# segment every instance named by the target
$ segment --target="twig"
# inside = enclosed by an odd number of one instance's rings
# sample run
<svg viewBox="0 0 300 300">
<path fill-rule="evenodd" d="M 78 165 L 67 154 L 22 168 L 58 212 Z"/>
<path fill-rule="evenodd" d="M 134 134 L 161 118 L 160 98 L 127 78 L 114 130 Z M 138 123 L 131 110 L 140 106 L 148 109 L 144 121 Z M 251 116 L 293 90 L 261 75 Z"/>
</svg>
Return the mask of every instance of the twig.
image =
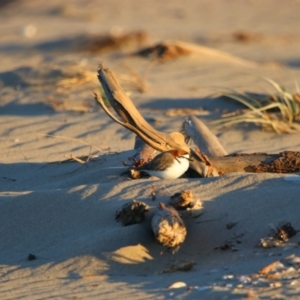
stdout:
<svg viewBox="0 0 300 300">
<path fill-rule="evenodd" d="M 3 176 L 0 177 L 0 178 L 11 181 L 15 182 L 17 180 L 15 179 Z"/>
<path fill-rule="evenodd" d="M 64 156 L 68 157 L 69 157 L 69 158 L 74 160 L 82 164 L 86 164 L 90 161 L 92 157 L 91 152 L 92 146 L 90 146 L 90 148 L 89 155 L 88 155 L 86 160 L 80 159 L 82 158 L 77 157 L 72 154 L 68 154 Z"/>
</svg>

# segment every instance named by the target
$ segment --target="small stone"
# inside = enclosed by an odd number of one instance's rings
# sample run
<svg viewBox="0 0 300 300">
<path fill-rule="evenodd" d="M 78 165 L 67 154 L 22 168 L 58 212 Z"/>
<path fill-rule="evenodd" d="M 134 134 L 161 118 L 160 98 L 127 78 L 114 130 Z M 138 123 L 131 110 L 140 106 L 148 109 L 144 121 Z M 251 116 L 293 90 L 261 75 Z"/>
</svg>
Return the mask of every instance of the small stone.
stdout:
<svg viewBox="0 0 300 300">
<path fill-rule="evenodd" d="M 23 35 L 28 38 L 31 38 L 35 36 L 37 32 L 37 30 L 36 26 L 32 25 L 34 24 L 28 24 L 30 25 L 26 25 L 23 29 Z"/>
<path fill-rule="evenodd" d="M 243 276 L 239 276 L 238 279 L 240 282 L 245 283 L 246 283 L 251 281 L 250 277 L 242 275 Z"/>
<path fill-rule="evenodd" d="M 245 298 L 248 299 L 253 298 L 257 298 L 257 295 L 253 292 L 255 291 L 250 290 L 246 293 Z"/>
<path fill-rule="evenodd" d="M 286 271 L 286 273 L 292 273 L 296 271 L 294 267 L 289 267 Z"/>
<path fill-rule="evenodd" d="M 210 288 L 209 286 L 200 286 L 202 287 L 197 287 L 198 292 L 199 291 L 202 291 L 206 290 Z"/>
<path fill-rule="evenodd" d="M 272 284 L 271 282 L 269 286 L 272 288 L 277 288 L 282 286 L 282 283 L 280 282 L 273 282 Z"/>
<path fill-rule="evenodd" d="M 27 261 L 32 261 L 37 259 L 37 257 L 33 254 L 30 253 L 27 258 L 29 260 Z"/>
<path fill-rule="evenodd" d="M 238 224 L 238 222 L 230 222 L 226 224 L 226 228 L 229 230 L 233 228 L 234 226 Z"/>
<path fill-rule="evenodd" d="M 187 284 L 184 282 L 179 282 L 181 281 L 177 282 L 176 282 L 167 287 L 169 289 L 174 289 L 187 287 Z"/>
</svg>

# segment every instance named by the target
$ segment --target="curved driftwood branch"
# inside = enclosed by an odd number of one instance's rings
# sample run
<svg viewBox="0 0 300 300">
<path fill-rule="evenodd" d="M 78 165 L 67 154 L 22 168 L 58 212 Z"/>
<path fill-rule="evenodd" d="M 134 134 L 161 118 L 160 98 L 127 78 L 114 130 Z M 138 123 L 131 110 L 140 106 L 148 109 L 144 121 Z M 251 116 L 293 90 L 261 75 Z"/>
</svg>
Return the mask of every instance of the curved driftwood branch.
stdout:
<svg viewBox="0 0 300 300">
<path fill-rule="evenodd" d="M 180 144 L 169 135 L 158 131 L 151 126 L 143 117 L 123 90 L 116 80 L 113 73 L 111 71 L 100 66 L 98 70 L 98 78 L 112 107 L 123 121 L 118 123 L 134 132 L 148 144 L 158 151 L 165 151 L 173 149 L 180 149 L 189 152 L 190 148 L 185 144 Z M 108 115 L 112 118 L 111 114 L 108 114 L 107 109 L 105 106 L 104 101 L 100 101 L 96 99 Z"/>
</svg>

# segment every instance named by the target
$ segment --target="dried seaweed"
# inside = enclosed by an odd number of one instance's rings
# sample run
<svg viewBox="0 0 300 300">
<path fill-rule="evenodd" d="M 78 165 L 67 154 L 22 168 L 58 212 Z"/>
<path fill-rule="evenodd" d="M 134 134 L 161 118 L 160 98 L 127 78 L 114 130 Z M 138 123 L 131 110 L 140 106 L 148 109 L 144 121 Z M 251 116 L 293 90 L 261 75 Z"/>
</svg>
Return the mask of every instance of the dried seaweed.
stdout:
<svg viewBox="0 0 300 300">
<path fill-rule="evenodd" d="M 132 200 L 132 201 L 127 203 L 123 205 L 122 209 L 116 212 L 116 220 L 122 222 L 124 226 L 126 226 L 139 223 L 144 219 L 145 213 L 149 210 L 149 206 L 146 204 L 142 202 L 136 200 Z"/>
<path fill-rule="evenodd" d="M 268 248 L 277 247 L 285 243 L 292 237 L 297 234 L 298 230 L 294 229 L 290 222 L 281 222 L 276 228 L 271 230 L 269 236 L 260 239 L 260 243 L 259 245 L 264 248 Z"/>
<path fill-rule="evenodd" d="M 184 56 L 192 53 L 192 51 L 186 47 L 181 46 L 179 45 L 168 43 L 160 43 L 153 46 L 145 48 L 134 53 L 133 55 L 136 55 L 148 58 L 154 59 L 158 59 L 164 61 L 172 60 L 181 56 Z"/>
</svg>

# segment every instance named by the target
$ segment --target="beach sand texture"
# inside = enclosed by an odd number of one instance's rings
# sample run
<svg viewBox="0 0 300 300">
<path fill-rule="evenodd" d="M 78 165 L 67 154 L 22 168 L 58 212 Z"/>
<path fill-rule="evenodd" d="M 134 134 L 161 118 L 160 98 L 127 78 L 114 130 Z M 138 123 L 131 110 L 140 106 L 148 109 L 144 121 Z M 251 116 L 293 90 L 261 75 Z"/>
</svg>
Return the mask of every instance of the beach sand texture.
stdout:
<svg viewBox="0 0 300 300">
<path fill-rule="evenodd" d="M 130 179 L 119 175 L 127 169 L 122 165 L 133 153 L 135 135 L 111 120 L 93 99 L 93 91 L 99 91 L 97 68 L 101 62 L 116 73 L 120 83 L 141 113 L 152 126 L 163 132 L 177 131 L 190 111 L 207 124 L 216 119 L 225 111 L 230 112 L 242 108 L 236 103 L 213 95 L 223 90 L 250 91 L 260 93 L 272 93 L 272 88 L 260 76 L 272 78 L 294 92 L 300 77 L 300 1 L 237 1 L 143 1 L 132 0 L 70 1 L 64 4 L 60 1 L 18 0 L 0 2 L 0 153 L 0 299 L 232 299 L 255 298 L 300 299 L 300 233 L 278 247 L 270 248 L 258 247 L 260 239 L 266 236 L 282 222 L 290 222 L 296 230 L 300 230 L 300 174 L 235 173 L 213 178 L 181 178 L 173 180 Z M 203 213 L 199 218 L 183 217 L 187 230 L 187 238 L 177 253 L 171 254 L 155 241 L 151 228 L 151 217 L 159 202 L 168 203 L 170 196 L 188 188 L 203 203 Z M 279 152 L 287 150 L 300 151 L 300 133 L 278 135 L 252 124 L 241 124 L 225 128 L 209 125 L 228 153 Z M 129 54 L 156 43 L 174 40 L 202 46 L 199 52 L 163 60 Z M 145 202 L 151 209 L 141 224 L 125 226 L 115 220 L 115 212 L 132 199 Z M 132 32 L 141 32 L 118 44 L 115 37 Z M 173 271 L 181 264 L 193 265 L 189 271 Z M 91 42 L 101 39 L 103 49 Z M 83 161 L 66 161 L 71 156 Z M 156 201 L 152 200 L 153 187 L 156 192 Z M 181 109 L 191 109 L 185 115 Z M 262 269 L 272 263 L 268 270 Z"/>
</svg>

